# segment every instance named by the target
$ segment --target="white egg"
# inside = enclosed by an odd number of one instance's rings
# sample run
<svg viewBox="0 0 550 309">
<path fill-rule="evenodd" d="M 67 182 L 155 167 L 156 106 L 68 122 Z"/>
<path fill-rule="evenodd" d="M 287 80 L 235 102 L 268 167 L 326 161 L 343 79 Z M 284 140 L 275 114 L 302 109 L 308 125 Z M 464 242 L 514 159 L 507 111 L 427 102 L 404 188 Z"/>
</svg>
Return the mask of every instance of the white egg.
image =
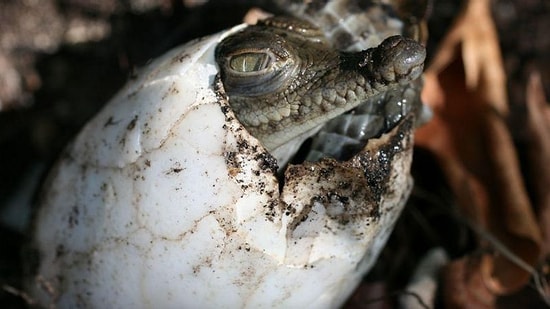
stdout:
<svg viewBox="0 0 550 309">
<path fill-rule="evenodd" d="M 63 308 L 331 308 L 342 305 L 366 272 L 373 264 L 387 239 L 412 187 L 411 170 L 413 118 L 409 116 L 388 133 L 369 141 L 362 151 L 343 163 L 330 158 L 287 167 L 283 183 L 279 184 L 276 161 L 259 140 L 249 134 L 236 118 L 217 76 L 219 70 L 213 52 L 220 41 L 245 27 L 241 26 L 191 42 L 173 50 L 149 64 L 92 119 L 64 153 L 48 178 L 36 216 L 33 243 L 36 254 L 34 273 L 27 281 L 28 290 L 43 306 L 54 305 Z"/>
</svg>

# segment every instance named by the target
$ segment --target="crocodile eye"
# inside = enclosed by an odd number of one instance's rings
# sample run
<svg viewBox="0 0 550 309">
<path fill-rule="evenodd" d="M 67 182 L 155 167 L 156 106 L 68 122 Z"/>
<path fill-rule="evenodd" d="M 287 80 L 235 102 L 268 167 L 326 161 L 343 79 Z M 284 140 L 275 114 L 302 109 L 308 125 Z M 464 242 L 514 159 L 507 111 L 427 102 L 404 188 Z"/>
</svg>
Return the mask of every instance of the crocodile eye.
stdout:
<svg viewBox="0 0 550 309">
<path fill-rule="evenodd" d="M 225 90 L 231 95 L 256 96 L 274 93 L 284 88 L 291 82 L 299 68 L 299 55 L 292 45 L 279 35 L 268 32 L 257 31 L 250 33 L 238 33 L 223 40 L 216 49 L 216 56 Z"/>
<path fill-rule="evenodd" d="M 262 71 L 268 69 L 271 65 L 273 61 L 271 55 L 265 52 L 248 52 L 239 54 L 232 56 L 229 60 L 229 67 L 234 71 L 243 73 L 256 72 Z"/>
</svg>

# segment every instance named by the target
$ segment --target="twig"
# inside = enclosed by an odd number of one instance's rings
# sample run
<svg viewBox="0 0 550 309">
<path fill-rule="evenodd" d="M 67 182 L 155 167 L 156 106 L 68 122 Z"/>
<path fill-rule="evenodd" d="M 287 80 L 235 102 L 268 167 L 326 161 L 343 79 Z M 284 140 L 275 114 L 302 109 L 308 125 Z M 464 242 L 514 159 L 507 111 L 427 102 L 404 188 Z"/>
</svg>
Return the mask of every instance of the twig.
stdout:
<svg viewBox="0 0 550 309">
<path fill-rule="evenodd" d="M 460 214 L 452 204 L 446 209 L 445 213 L 451 216 L 466 226 L 479 236 L 485 240 L 491 245 L 493 249 L 501 254 L 513 263 L 527 272 L 532 276 L 534 283 L 534 287 L 537 291 L 545 303 L 550 307 L 550 287 L 548 281 L 542 273 L 534 268 L 523 260 L 513 252 L 504 244 L 495 237 L 488 231 L 478 224 Z M 437 207 L 442 207 L 442 205 L 451 203 L 447 201 L 447 203 L 438 201 L 438 197 L 425 190 L 418 189 L 414 191 L 417 196 L 425 199 L 429 202 Z"/>
<path fill-rule="evenodd" d="M 23 291 L 11 286 L 6 284 L 2 284 L 1 288 L 7 293 L 15 296 L 23 300 L 28 306 L 32 306 L 37 305 L 36 301 L 29 295 Z"/>
</svg>

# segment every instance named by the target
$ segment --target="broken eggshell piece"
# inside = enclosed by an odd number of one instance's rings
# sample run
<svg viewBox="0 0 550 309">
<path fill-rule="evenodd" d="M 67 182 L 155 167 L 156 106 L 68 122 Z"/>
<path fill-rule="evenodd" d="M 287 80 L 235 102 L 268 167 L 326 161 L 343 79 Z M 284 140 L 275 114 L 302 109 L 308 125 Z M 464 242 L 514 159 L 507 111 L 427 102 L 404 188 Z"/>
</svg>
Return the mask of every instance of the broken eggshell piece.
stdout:
<svg viewBox="0 0 550 309">
<path fill-rule="evenodd" d="M 377 258 L 409 194 L 412 183 L 409 171 L 412 152 L 413 120 L 410 116 L 389 132 L 369 141 L 363 150 L 345 163 L 323 158 L 319 162 L 288 166 L 281 189 L 277 177 L 277 163 L 261 144 L 237 121 L 217 77 L 218 69 L 214 60 L 214 49 L 223 38 L 243 28 L 239 27 L 189 43 L 172 51 L 153 62 L 122 90 L 84 129 L 63 155 L 49 177 L 36 218 L 33 240 L 36 262 L 26 285 L 32 294 L 43 306 L 116 308 L 167 307 L 233 308 L 282 307 L 333 308 L 342 304 Z"/>
</svg>

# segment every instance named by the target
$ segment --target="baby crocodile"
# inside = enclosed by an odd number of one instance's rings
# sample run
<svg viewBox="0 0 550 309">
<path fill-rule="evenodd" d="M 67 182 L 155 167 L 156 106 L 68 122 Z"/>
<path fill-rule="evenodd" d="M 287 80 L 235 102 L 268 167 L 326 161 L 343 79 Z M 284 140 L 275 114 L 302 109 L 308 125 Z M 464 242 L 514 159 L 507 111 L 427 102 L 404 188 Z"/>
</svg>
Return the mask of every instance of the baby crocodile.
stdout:
<svg viewBox="0 0 550 309">
<path fill-rule="evenodd" d="M 274 17 L 263 21 L 223 40 L 216 49 L 216 59 L 220 67 L 221 77 L 232 107 L 238 119 L 277 159 L 281 167 L 306 139 L 314 134 L 328 121 L 387 91 L 398 89 L 412 82 L 421 75 L 426 54 L 424 47 L 414 40 L 397 35 L 389 37 L 376 47 L 357 52 L 343 52 L 331 47 L 320 30 L 309 22 L 289 17 Z"/>
</svg>

